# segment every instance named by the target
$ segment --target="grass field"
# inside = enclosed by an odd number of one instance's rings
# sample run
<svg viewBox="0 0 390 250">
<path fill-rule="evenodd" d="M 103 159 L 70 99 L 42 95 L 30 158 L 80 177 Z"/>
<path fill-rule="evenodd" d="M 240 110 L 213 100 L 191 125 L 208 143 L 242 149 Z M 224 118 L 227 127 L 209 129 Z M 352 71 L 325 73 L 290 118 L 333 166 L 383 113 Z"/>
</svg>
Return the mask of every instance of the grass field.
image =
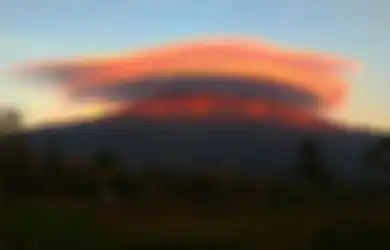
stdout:
<svg viewBox="0 0 390 250">
<path fill-rule="evenodd" d="M 196 215 L 172 209 L 163 213 L 153 212 L 146 212 L 147 208 L 138 207 L 137 211 L 123 204 L 100 205 L 80 202 L 49 201 L 41 202 L 20 203 L 7 206 L 2 211 L 2 220 L 1 229 L 3 233 L 3 249 L 71 249 L 75 250 L 98 249 L 198 249 L 202 247 L 206 249 L 300 249 L 389 249 L 390 241 L 387 237 L 390 232 L 390 216 L 386 207 L 369 208 L 330 206 L 325 207 L 313 205 L 299 206 L 276 210 L 266 209 L 255 212 L 245 212 L 228 215 Z"/>
</svg>

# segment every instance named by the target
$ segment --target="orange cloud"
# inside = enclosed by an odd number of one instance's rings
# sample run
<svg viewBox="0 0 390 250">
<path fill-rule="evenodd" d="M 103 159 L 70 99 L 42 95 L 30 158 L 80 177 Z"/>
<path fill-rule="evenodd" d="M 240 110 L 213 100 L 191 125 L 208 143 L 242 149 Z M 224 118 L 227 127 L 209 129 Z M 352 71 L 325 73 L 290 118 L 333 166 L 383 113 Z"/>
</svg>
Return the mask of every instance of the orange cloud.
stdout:
<svg viewBox="0 0 390 250">
<path fill-rule="evenodd" d="M 116 107 L 113 111 L 114 116 L 120 115 L 122 116 L 139 117 L 153 121 L 154 120 L 170 122 L 171 121 L 177 121 L 194 123 L 205 120 L 209 123 L 216 122 L 224 122 L 224 123 L 244 121 L 258 122 L 275 119 L 292 125 L 310 128 L 329 129 L 332 131 L 339 129 L 337 125 L 333 124 L 305 109 L 291 107 L 274 102 L 265 101 L 234 96 L 235 95 L 224 95 L 206 94 L 200 95 L 191 95 L 171 97 L 159 97 L 138 101 L 127 106 L 126 103 L 122 103 Z"/>
<path fill-rule="evenodd" d="M 125 80 L 130 84 L 134 80 L 150 76 L 201 75 L 213 75 L 252 78 L 262 80 L 270 80 L 274 84 L 287 85 L 312 94 L 318 98 L 324 105 L 328 107 L 340 104 L 346 95 L 347 85 L 343 74 L 356 68 L 356 63 L 333 56 L 303 51 L 292 51 L 249 40 L 234 39 L 230 40 L 219 39 L 215 40 L 203 40 L 186 43 L 180 43 L 149 50 L 117 56 L 94 58 L 82 58 L 74 60 L 40 63 L 27 66 L 24 70 L 41 73 L 58 75 L 67 82 L 66 89 L 71 96 L 92 89 L 104 88 Z"/>
</svg>

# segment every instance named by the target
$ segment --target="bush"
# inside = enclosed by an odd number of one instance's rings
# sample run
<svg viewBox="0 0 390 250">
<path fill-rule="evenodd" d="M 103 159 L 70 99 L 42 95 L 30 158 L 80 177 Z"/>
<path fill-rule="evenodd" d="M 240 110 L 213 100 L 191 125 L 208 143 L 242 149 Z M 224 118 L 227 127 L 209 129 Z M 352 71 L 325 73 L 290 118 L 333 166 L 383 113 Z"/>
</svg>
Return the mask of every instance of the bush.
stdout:
<svg viewBox="0 0 390 250">
<path fill-rule="evenodd" d="M 66 250 L 71 249 L 77 250 L 92 249 L 115 249 L 114 244 L 97 230 L 92 217 L 84 214 L 71 213 L 51 208 L 47 208 L 29 205 L 31 206 L 17 206 L 7 209 L 3 219 L 3 225 L 5 233 L 10 245 L 22 249 L 37 249 L 41 250 L 62 249 Z"/>
</svg>

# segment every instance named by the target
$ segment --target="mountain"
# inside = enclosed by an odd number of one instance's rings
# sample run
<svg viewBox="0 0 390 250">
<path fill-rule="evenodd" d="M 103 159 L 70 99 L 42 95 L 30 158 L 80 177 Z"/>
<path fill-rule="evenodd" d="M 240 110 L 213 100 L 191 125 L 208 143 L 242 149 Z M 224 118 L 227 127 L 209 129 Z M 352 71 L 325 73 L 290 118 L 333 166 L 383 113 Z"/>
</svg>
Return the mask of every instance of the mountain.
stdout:
<svg viewBox="0 0 390 250">
<path fill-rule="evenodd" d="M 129 163 L 133 167 L 140 167 L 150 164 L 160 163 L 183 170 L 195 168 L 217 168 L 232 167 L 246 171 L 259 172 L 264 171 L 279 172 L 292 166 L 295 162 L 299 143 L 308 138 L 317 138 L 320 144 L 326 164 L 341 176 L 352 177 L 358 173 L 358 169 L 362 167 L 362 158 L 370 146 L 375 143 L 379 136 L 364 132 L 342 129 L 332 130 L 315 127 L 300 126 L 284 121 L 267 120 L 259 121 L 226 120 L 215 120 L 211 122 L 205 119 L 193 120 L 161 120 L 151 117 L 132 117 L 126 113 L 122 113 L 92 121 L 60 126 L 33 131 L 28 134 L 28 140 L 36 151 L 42 153 L 49 138 L 56 138 L 61 142 L 66 153 L 75 157 L 88 157 L 100 148 L 107 148 L 118 154 L 122 160 Z"/>
</svg>

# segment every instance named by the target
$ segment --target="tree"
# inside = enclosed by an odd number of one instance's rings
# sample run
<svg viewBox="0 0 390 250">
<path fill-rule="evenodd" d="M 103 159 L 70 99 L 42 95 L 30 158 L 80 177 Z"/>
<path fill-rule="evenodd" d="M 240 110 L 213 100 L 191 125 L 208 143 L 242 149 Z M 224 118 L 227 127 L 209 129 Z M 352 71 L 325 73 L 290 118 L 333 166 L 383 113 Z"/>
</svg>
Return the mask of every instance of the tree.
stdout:
<svg viewBox="0 0 390 250">
<path fill-rule="evenodd" d="M 98 187 L 99 199 L 104 202 L 113 199 L 115 195 L 113 188 L 115 180 L 119 173 L 119 161 L 117 157 L 113 153 L 107 149 L 102 149 L 97 151 L 93 159 L 93 166 L 96 167 L 95 175 L 97 182 Z"/>
<path fill-rule="evenodd" d="M 63 150 L 62 150 L 60 142 L 55 138 L 50 138 L 46 146 L 46 152 L 44 165 L 45 171 L 54 177 L 58 177 L 61 173 L 62 170 L 64 166 L 64 161 Z"/>
<path fill-rule="evenodd" d="M 17 109 L 6 109 L 4 110 L 0 110 L 0 164 L 3 187 L 8 194 L 16 192 L 20 194 L 21 192 L 25 193 L 29 191 L 28 184 L 31 164 L 30 159 L 30 153 L 26 136 L 22 130 L 22 115 Z"/>
<path fill-rule="evenodd" d="M 366 177 L 371 184 L 375 184 L 384 187 L 390 185 L 390 137 L 383 137 L 367 152 L 365 160 L 366 164 L 366 172 L 365 170 Z"/>
<path fill-rule="evenodd" d="M 141 193 L 140 201 L 149 205 L 148 207 L 155 211 L 158 211 L 163 208 L 171 201 L 175 198 L 176 192 L 179 187 L 178 183 L 175 179 L 174 173 L 169 170 L 169 165 L 162 163 L 150 163 L 152 164 L 147 164 L 142 167 L 140 179 L 139 186 Z"/>
<path fill-rule="evenodd" d="M 8 171 L 8 170 L 16 172 L 25 171 L 28 164 L 28 147 L 26 138 L 22 130 L 22 115 L 18 110 L 14 109 L 7 109 L 3 110 L 0 110 L 0 147 L 1 157 L 4 162 L 0 166 L 8 168 L 2 170 Z"/>
<path fill-rule="evenodd" d="M 22 127 L 22 116 L 20 111 L 16 109 L 12 108 L 2 108 L 4 109 L 0 109 L 0 136 L 4 136 L 17 132 L 21 131 Z"/>
<path fill-rule="evenodd" d="M 64 174 L 65 163 L 64 158 L 63 151 L 60 142 L 56 138 L 52 137 L 47 141 L 45 149 L 45 153 L 43 158 L 42 171 L 43 175 L 41 175 L 44 179 L 37 182 L 38 187 L 39 186 L 43 185 L 45 192 L 55 192 L 57 196 L 59 192 L 64 192 L 65 188 L 68 184 Z"/>
<path fill-rule="evenodd" d="M 386 156 L 390 154 L 390 137 L 382 137 L 377 143 L 377 144 L 372 147 L 368 152 L 366 156 L 366 161 L 369 165 L 374 166 L 380 166 L 381 169 L 389 169 L 390 171 L 390 161 L 389 157 Z"/>
<path fill-rule="evenodd" d="M 306 183 L 312 186 L 321 187 L 326 186 L 330 184 L 330 177 L 322 158 L 320 149 L 319 145 L 317 141 L 313 139 L 307 139 L 300 143 L 298 154 L 297 171 L 301 179 Z"/>
</svg>

